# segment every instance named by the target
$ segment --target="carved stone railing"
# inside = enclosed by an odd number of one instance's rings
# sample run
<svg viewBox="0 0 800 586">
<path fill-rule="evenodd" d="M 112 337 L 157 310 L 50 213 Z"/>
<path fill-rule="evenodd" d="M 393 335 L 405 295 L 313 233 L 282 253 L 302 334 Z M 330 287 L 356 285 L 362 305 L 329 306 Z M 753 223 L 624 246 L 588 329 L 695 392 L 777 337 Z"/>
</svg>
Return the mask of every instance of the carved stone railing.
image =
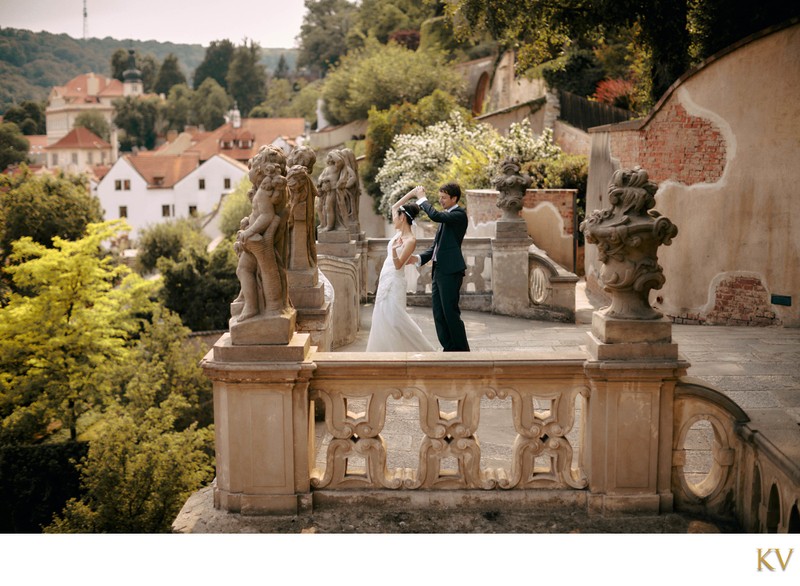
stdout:
<svg viewBox="0 0 800 586">
<path fill-rule="evenodd" d="M 674 419 L 672 488 L 676 509 L 724 518 L 734 517 L 745 531 L 756 533 L 796 532 L 800 527 L 797 507 L 800 500 L 800 466 L 781 453 L 763 436 L 750 428 L 749 419 L 742 409 L 723 394 L 697 379 L 682 378 L 676 387 L 674 405 Z"/>
<path fill-rule="evenodd" d="M 226 333 L 203 360 L 204 370 L 214 380 L 217 478 L 214 485 L 215 507 L 241 513 L 294 513 L 312 508 L 319 498 L 350 498 L 354 490 L 371 498 L 411 497 L 435 507 L 443 491 L 468 491 L 501 504 L 543 489 L 592 513 L 621 514 L 699 513 L 735 521 L 748 532 L 788 532 L 797 530 L 800 495 L 800 468 L 752 427 L 743 411 L 721 393 L 686 376 L 687 363 L 668 359 L 643 360 L 593 359 L 580 349 L 555 352 L 389 353 L 314 352 L 306 334 L 296 334 L 288 347 L 231 347 Z M 315 421 L 313 402 L 323 403 L 324 421 Z"/>
<path fill-rule="evenodd" d="M 490 353 L 472 353 L 469 360 L 444 359 L 437 354 L 361 354 L 318 353 L 314 358 L 316 369 L 309 388 L 309 398 L 324 403 L 326 435 L 322 436 L 319 454 L 311 442 L 309 458 L 318 465 L 311 473 L 311 489 L 473 489 L 586 488 L 587 480 L 583 459 L 587 388 L 584 379 L 582 358 L 555 360 L 523 360 L 508 354 L 499 359 Z M 389 466 L 394 452 L 389 437 L 400 419 L 403 424 L 402 454 L 409 454 L 409 441 L 416 442 L 418 458 Z M 493 423 L 491 431 L 491 463 L 498 464 L 496 451 L 506 451 L 505 465 L 489 466 L 482 448 L 481 418 L 490 412 Z M 497 430 L 498 420 L 505 421 L 504 432 Z M 505 446 L 498 445 L 498 437 L 505 438 Z"/>
</svg>

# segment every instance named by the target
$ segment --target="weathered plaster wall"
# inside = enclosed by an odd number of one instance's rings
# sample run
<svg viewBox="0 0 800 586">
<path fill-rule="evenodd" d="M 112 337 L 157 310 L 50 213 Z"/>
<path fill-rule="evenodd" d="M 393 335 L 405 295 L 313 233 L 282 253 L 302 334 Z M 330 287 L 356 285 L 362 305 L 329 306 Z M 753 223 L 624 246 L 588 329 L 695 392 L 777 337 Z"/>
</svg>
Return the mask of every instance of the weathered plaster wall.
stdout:
<svg viewBox="0 0 800 586">
<path fill-rule="evenodd" d="M 660 186 L 656 198 L 656 209 L 676 223 L 680 232 L 671 245 L 659 249 L 659 262 L 665 269 L 666 285 L 652 294 L 653 305 L 680 322 L 730 324 L 800 326 L 800 182 L 800 99 L 800 23 L 752 38 L 714 57 L 679 80 L 644 121 L 593 129 L 587 210 L 604 207 L 605 187 L 614 168 L 641 165 Z M 596 255 L 587 253 L 587 283 L 596 290 Z M 791 306 L 772 304 L 772 295 L 791 296 Z"/>
</svg>

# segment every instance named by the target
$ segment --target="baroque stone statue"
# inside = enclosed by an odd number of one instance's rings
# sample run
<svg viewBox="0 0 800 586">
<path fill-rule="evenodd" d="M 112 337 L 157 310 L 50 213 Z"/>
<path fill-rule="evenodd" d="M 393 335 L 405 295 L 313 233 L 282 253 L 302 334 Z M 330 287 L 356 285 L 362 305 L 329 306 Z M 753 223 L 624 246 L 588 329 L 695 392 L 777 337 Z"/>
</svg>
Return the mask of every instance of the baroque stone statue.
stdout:
<svg viewBox="0 0 800 586">
<path fill-rule="evenodd" d="M 647 172 L 638 167 L 633 169 L 618 170 L 614 173 L 608 189 L 608 200 L 610 207 L 592 212 L 580 225 L 587 243 L 598 245 L 598 257 L 603 264 L 599 279 L 604 288 L 611 296 L 612 303 L 600 313 L 613 318 L 643 320 L 662 318 L 662 314 L 650 306 L 648 293 L 653 289 L 660 289 L 665 281 L 662 268 L 657 261 L 657 250 L 660 245 L 669 245 L 678 232 L 677 226 L 654 210 L 657 185 L 649 180 Z"/>
<path fill-rule="evenodd" d="M 288 169 L 287 176 L 287 184 L 290 195 L 289 229 L 290 235 L 290 257 L 288 268 L 292 270 L 305 270 L 317 268 L 317 259 L 315 229 L 315 201 L 317 194 L 317 189 L 305 165 L 295 164 Z"/>
<path fill-rule="evenodd" d="M 321 174 L 318 181 L 319 203 L 317 210 L 320 218 L 320 232 L 336 231 L 357 229 L 358 223 L 358 210 L 360 190 L 357 167 L 354 154 L 349 148 L 331 150 L 326 157 L 326 167 Z"/>
<path fill-rule="evenodd" d="M 234 302 L 232 325 L 240 323 L 260 315 L 277 315 L 290 307 L 286 274 L 286 264 L 288 253 L 288 219 L 286 179 L 281 173 L 285 166 L 285 157 L 280 149 L 269 145 L 262 148 L 248 163 L 250 170 L 249 176 L 253 186 L 248 194 L 252 204 L 251 214 L 242 220 L 234 247 L 239 259 L 236 273 L 241 285 L 240 295 Z"/>
<path fill-rule="evenodd" d="M 500 173 L 492 179 L 492 184 L 500 193 L 496 206 L 504 210 L 503 220 L 521 221 L 520 212 L 523 206 L 522 202 L 526 191 L 533 181 L 529 175 L 520 173 L 521 167 L 518 158 L 513 156 L 505 159 L 501 164 Z"/>
</svg>

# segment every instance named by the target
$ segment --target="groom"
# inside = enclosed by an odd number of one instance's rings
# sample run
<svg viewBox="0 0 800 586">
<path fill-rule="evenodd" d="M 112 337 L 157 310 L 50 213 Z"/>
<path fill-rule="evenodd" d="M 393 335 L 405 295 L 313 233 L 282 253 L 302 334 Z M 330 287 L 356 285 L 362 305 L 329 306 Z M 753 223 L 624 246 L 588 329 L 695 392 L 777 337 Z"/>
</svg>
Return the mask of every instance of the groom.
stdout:
<svg viewBox="0 0 800 586">
<path fill-rule="evenodd" d="M 460 186 L 455 183 L 447 183 L 439 188 L 439 201 L 443 211 L 438 211 L 429 203 L 422 187 L 417 188 L 423 193 L 417 202 L 433 222 L 440 223 L 432 246 L 417 257 L 412 257 L 412 261 L 421 266 L 432 260 L 432 308 L 438 338 L 445 352 L 470 350 L 459 308 L 460 291 L 465 273 L 466 266 L 461 250 L 461 245 L 467 229 L 468 219 L 465 210 L 458 205 L 461 195 Z"/>
</svg>

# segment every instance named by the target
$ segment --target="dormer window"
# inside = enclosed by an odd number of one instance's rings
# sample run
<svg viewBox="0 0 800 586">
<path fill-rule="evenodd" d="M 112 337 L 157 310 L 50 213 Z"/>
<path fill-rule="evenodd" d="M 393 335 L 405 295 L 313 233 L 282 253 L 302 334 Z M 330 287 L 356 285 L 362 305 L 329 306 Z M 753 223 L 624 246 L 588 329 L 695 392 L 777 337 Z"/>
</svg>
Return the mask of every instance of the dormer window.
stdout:
<svg viewBox="0 0 800 586">
<path fill-rule="evenodd" d="M 153 179 L 154 185 L 158 186 L 162 186 L 164 182 L 164 178 L 163 176 L 161 177 L 154 177 Z"/>
</svg>

